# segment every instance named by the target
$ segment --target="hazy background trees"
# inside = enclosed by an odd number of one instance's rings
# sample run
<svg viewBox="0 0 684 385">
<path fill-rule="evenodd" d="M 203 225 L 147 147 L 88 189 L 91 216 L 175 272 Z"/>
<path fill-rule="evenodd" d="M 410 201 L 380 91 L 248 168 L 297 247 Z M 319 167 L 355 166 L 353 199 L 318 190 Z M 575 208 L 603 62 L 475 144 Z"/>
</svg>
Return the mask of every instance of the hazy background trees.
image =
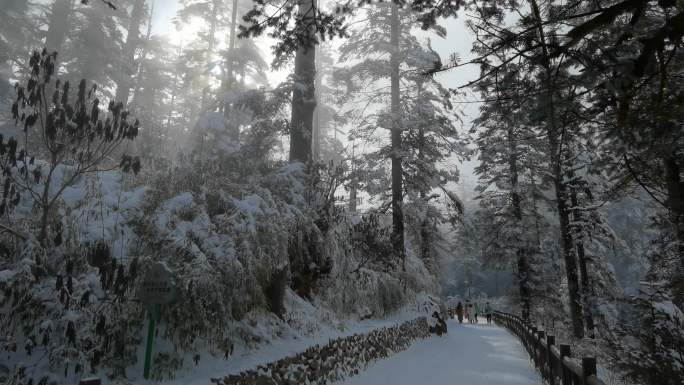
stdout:
<svg viewBox="0 0 684 385">
<path fill-rule="evenodd" d="M 602 354 L 633 379 L 658 384 L 677 379 L 676 361 L 684 293 L 682 153 L 682 10 L 679 2 L 583 1 L 570 4 L 535 0 L 520 3 L 412 1 L 355 5 L 310 1 L 184 0 L 172 3 L 149 0 L 92 1 L 87 2 L 7 0 L 0 9 L 0 115 L 4 146 L 28 149 L 20 156 L 8 150 L 2 221 L 2 241 L 9 257 L 0 266 L 13 289 L 35 299 L 51 286 L 60 300 L 26 317 L 31 323 L 49 316 L 62 321 L 58 328 L 40 331 L 62 335 L 44 348 L 74 345 L 77 329 L 97 341 L 73 357 L 85 366 L 112 365 L 121 374 L 135 353 L 131 347 L 144 314 L 139 306 L 125 301 L 95 309 L 108 295 L 130 296 L 138 279 L 138 261 L 165 261 L 182 276 L 187 307 L 168 311 L 180 318 L 197 313 L 196 323 L 172 323 L 168 337 L 179 350 L 232 349 L 229 335 L 259 309 L 283 321 L 291 316 L 296 297 L 349 317 L 384 317 L 427 292 L 463 298 L 485 295 L 505 298 L 502 304 L 584 347 L 600 340 Z M 57 77 L 75 89 L 85 77 L 88 96 L 76 100 L 89 116 L 129 112 L 138 120 L 136 140 L 99 152 L 94 138 L 43 140 L 35 117 L 57 124 L 68 139 L 73 116 L 55 121 L 23 110 L 51 107 L 60 114 L 76 107 L 61 101 L 62 88 L 40 107 L 21 98 L 12 117 L 19 84 L 37 86 L 30 53 L 43 47 L 55 74 L 42 82 L 52 87 Z M 29 182 L 40 161 L 75 171 L 41 196 Z M 112 171 L 87 173 L 75 166 L 98 153 Z M 469 31 L 472 52 L 444 52 Z M 215 306 L 231 330 L 204 323 Z M 97 325 L 110 318 L 124 322 L 108 335 Z M 85 288 L 95 274 L 100 276 L 100 291 Z M 631 361 L 617 358 L 622 349 L 637 353 Z M 165 369 L 173 371 L 176 357 L 168 353 Z M 473 66 L 477 75 L 466 79 L 461 71 Z M 119 162 L 115 159 L 124 152 L 140 156 Z M 233 286 L 234 277 L 245 277 L 246 287 Z M 212 341 L 205 346 L 194 339 L 196 333 Z M 458 24 L 463 36 L 445 34 Z M 61 318 L 75 308 L 80 319 Z M 137 176 L 120 172 L 142 166 Z M 9 145 L 9 138 L 32 138 Z M 32 336 L 15 335 L 25 343 Z"/>
</svg>

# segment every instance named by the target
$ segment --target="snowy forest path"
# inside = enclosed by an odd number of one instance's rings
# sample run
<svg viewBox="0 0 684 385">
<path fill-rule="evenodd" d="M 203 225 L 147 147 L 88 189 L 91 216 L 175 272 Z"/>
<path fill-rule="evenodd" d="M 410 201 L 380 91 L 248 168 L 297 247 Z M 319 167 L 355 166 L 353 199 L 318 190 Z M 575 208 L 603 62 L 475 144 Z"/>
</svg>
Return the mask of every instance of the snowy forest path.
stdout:
<svg viewBox="0 0 684 385">
<path fill-rule="evenodd" d="M 398 353 L 387 359 L 379 361 L 357 376 L 351 377 L 341 383 L 345 385 L 378 385 L 383 384 L 406 385 L 539 385 L 542 381 L 531 362 L 527 353 L 516 337 L 504 329 L 493 324 L 460 324 L 454 320 L 448 320 L 448 334 L 441 337 L 434 336 L 425 340 L 416 342 L 406 351 Z"/>
</svg>

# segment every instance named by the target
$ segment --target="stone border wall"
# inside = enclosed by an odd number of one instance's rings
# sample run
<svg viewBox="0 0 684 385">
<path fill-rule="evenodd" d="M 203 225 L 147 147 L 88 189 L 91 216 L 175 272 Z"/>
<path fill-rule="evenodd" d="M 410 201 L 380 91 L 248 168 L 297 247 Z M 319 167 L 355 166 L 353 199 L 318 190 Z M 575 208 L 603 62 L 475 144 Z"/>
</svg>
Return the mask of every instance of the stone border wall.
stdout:
<svg viewBox="0 0 684 385">
<path fill-rule="evenodd" d="M 256 368 L 248 370 L 213 381 L 220 385 L 282 385 L 325 384 L 341 380 L 347 377 L 355 375 L 375 361 L 388 357 L 395 353 L 406 350 L 413 342 L 430 336 L 428 325 L 426 317 L 420 317 L 395 326 L 377 329 L 365 334 L 357 334 L 332 340 L 323 346 L 315 345 L 302 352 Z"/>
</svg>

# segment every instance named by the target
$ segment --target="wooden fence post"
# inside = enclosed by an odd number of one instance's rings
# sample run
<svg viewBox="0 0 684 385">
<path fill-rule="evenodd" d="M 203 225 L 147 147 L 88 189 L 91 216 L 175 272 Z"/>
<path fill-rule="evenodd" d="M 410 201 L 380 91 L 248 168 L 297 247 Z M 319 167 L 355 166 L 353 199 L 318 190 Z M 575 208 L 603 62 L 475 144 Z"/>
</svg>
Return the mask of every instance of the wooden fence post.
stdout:
<svg viewBox="0 0 684 385">
<path fill-rule="evenodd" d="M 582 357 L 582 368 L 583 372 L 582 374 L 583 380 L 583 384 L 586 385 L 588 384 L 587 378 L 591 376 L 595 376 L 597 373 L 597 365 L 596 358 L 592 357 Z"/>
<path fill-rule="evenodd" d="M 562 385 L 572 385 L 570 375 L 566 366 L 563 359 L 571 357 L 571 352 L 570 345 L 564 344 L 560 344 L 560 359 L 561 375 Z"/>
</svg>

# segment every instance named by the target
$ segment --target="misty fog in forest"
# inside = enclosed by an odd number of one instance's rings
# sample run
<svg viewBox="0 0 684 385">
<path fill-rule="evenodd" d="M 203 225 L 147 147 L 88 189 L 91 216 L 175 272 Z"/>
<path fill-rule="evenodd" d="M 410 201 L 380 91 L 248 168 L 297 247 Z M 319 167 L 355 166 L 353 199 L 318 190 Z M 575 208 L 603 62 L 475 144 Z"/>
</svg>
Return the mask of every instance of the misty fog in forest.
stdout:
<svg viewBox="0 0 684 385">
<path fill-rule="evenodd" d="M 509 0 L 0 0 L 0 382 L 14 385 L 175 384 L 437 384 L 490 385 L 519 384 L 684 385 L 684 2 L 680 0 Z"/>
</svg>

